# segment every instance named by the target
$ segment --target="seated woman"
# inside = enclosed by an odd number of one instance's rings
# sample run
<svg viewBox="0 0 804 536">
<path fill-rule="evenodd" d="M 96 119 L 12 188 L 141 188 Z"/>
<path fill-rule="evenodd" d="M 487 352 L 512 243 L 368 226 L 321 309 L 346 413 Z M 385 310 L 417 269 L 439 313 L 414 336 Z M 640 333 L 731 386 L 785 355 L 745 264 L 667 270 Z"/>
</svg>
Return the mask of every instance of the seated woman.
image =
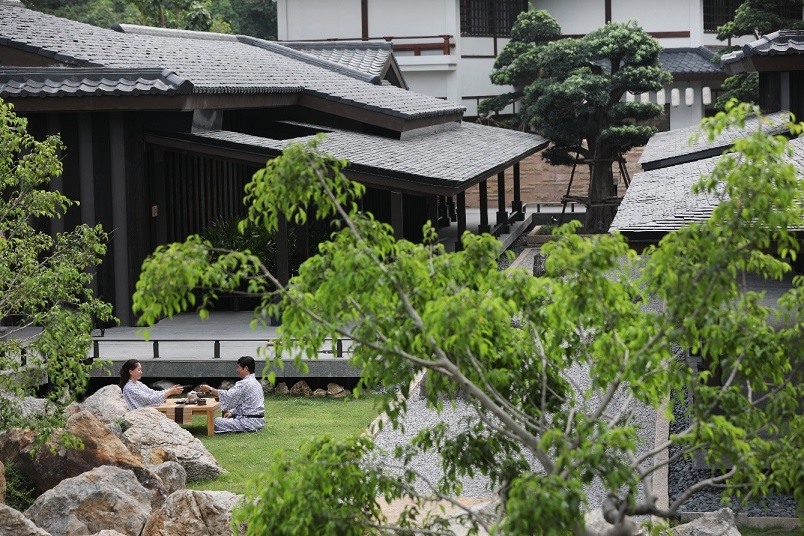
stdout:
<svg viewBox="0 0 804 536">
<path fill-rule="evenodd" d="M 183 391 L 183 386 L 179 385 L 175 385 L 169 389 L 161 391 L 157 391 L 150 388 L 139 381 L 142 376 L 142 367 L 139 361 L 135 359 L 130 359 L 122 365 L 120 372 L 120 385 L 127 408 L 131 410 L 142 407 L 157 406 L 161 405 L 169 396 L 179 394 Z"/>
</svg>

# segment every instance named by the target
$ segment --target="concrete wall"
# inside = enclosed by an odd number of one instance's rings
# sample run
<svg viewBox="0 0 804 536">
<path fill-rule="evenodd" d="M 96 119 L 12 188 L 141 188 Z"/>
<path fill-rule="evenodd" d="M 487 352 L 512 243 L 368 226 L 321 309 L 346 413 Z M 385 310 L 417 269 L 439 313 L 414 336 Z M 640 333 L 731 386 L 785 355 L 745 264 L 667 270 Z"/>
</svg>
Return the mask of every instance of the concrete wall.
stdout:
<svg viewBox="0 0 804 536">
<path fill-rule="evenodd" d="M 297 40 L 331 38 L 359 38 L 361 34 L 361 0 L 277 0 L 278 39 L 283 40 Z"/>
</svg>

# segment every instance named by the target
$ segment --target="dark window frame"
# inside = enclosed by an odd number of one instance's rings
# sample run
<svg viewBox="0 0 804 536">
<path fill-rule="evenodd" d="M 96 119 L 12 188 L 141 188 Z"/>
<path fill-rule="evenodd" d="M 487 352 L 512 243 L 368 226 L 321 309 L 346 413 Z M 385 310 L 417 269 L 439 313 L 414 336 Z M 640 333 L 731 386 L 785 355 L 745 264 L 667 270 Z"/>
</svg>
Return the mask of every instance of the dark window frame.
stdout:
<svg viewBox="0 0 804 536">
<path fill-rule="evenodd" d="M 460 30 L 462 36 L 473 37 L 510 37 L 513 24 L 520 13 L 529 9 L 529 0 L 461 0 L 460 7 Z"/>
</svg>

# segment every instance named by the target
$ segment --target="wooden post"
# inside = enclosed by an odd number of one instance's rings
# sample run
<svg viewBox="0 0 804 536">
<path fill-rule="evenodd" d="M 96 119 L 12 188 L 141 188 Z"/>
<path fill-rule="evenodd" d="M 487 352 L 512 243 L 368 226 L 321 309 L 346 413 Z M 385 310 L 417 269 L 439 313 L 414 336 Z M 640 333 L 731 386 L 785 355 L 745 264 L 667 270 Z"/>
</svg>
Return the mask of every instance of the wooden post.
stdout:
<svg viewBox="0 0 804 536">
<path fill-rule="evenodd" d="M 455 251 L 461 251 L 463 248 L 461 238 L 466 230 L 466 213 L 465 192 L 461 192 L 457 194 L 457 240 L 455 244 Z"/>
<path fill-rule="evenodd" d="M 127 220 L 126 169 L 125 138 L 123 118 L 122 113 L 113 111 L 110 115 L 111 199 L 113 218 L 112 246 L 113 250 L 114 292 L 115 299 L 114 308 L 114 313 L 119 319 L 122 326 L 130 325 L 129 261 Z"/>
<path fill-rule="evenodd" d="M 524 207 L 521 197 L 520 163 L 518 162 L 513 165 L 513 190 L 512 211 L 515 221 L 524 221 L 525 218 Z"/>
<path fill-rule="evenodd" d="M 488 223 L 488 202 L 487 181 L 483 179 L 479 184 L 480 219 L 480 224 L 478 228 L 478 233 L 489 233 L 491 229 Z"/>
<path fill-rule="evenodd" d="M 398 240 L 404 238 L 404 230 L 403 223 L 404 225 L 403 212 L 403 194 L 399 191 L 390 191 L 391 203 L 391 224 L 394 230 L 394 237 Z"/>
<path fill-rule="evenodd" d="M 496 216 L 496 222 L 499 227 L 500 234 L 507 234 L 510 230 L 508 223 L 508 214 L 506 209 L 505 192 L 505 171 L 500 171 L 497 176 L 498 202 L 498 210 Z"/>
<path fill-rule="evenodd" d="M 288 283 L 290 275 L 289 242 L 288 233 L 288 223 L 284 216 L 280 214 L 278 217 L 277 244 L 276 249 L 277 253 L 277 278 L 280 284 L 284 286 Z"/>
</svg>

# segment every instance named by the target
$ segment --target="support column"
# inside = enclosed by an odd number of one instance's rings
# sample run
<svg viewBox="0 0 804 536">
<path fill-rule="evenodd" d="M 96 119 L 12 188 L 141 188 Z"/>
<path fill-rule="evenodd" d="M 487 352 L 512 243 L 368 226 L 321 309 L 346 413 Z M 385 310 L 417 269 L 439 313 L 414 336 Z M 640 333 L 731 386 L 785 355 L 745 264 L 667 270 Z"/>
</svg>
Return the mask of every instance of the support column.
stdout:
<svg viewBox="0 0 804 536">
<path fill-rule="evenodd" d="M 508 223 L 508 214 L 506 209 L 505 192 L 505 171 L 500 171 L 497 176 L 498 202 L 498 210 L 496 216 L 496 222 L 499 227 L 500 234 L 507 234 L 510 230 Z"/>
<path fill-rule="evenodd" d="M 480 215 L 480 224 L 478 227 L 478 233 L 489 233 L 491 229 L 488 223 L 488 202 L 487 181 L 484 180 L 479 183 L 479 193 Z"/>
<path fill-rule="evenodd" d="M 298 270 L 300 266 L 309 256 L 309 233 L 308 229 L 309 223 L 305 223 L 296 227 L 296 253 L 293 259 L 291 270 L 291 274 L 298 274 Z"/>
<path fill-rule="evenodd" d="M 129 289 L 129 263 L 126 198 L 126 171 L 125 138 L 123 116 L 120 112 L 110 113 L 110 133 L 111 187 L 113 219 L 112 241 L 114 265 L 114 313 L 120 320 L 121 325 L 126 326 L 131 325 L 131 313 Z"/>
<path fill-rule="evenodd" d="M 80 208 L 82 224 L 93 226 L 97 223 L 95 209 L 94 176 L 94 162 L 91 117 L 89 113 L 80 113 L 78 117 L 78 125 L 79 135 L 78 150 L 80 185 Z M 92 268 L 93 278 L 90 284 L 90 288 L 96 297 L 98 294 L 98 284 L 95 276 L 97 269 Z"/>
<path fill-rule="evenodd" d="M 466 229 L 466 213 L 465 192 L 460 192 L 457 196 L 457 240 L 455 243 L 455 251 L 461 251 L 463 247 L 461 239 Z"/>
<path fill-rule="evenodd" d="M 61 132 L 60 118 L 58 113 L 51 113 L 47 115 L 47 129 L 48 135 L 59 135 Z M 65 231 L 64 214 L 58 216 L 50 219 L 50 230 L 51 236 L 55 238 L 56 235 Z M 49 188 L 51 192 L 64 192 L 63 183 L 63 175 L 51 178 Z M 63 158 L 62 151 L 58 149 L 57 156 L 61 161 Z"/>
<path fill-rule="evenodd" d="M 401 240 L 404 236 L 404 230 L 403 223 L 404 225 L 403 212 L 403 196 L 402 192 L 396 191 L 390 191 L 391 211 L 391 224 L 394 231 L 394 236 L 397 240 Z"/>
<path fill-rule="evenodd" d="M 455 222 L 457 219 L 455 199 L 454 196 L 448 196 L 447 199 L 447 212 L 450 222 Z"/>
<path fill-rule="evenodd" d="M 426 203 L 427 219 L 431 222 L 431 226 L 436 230 L 440 227 L 440 223 L 438 214 L 439 210 L 438 201 L 439 201 L 438 196 L 430 196 L 426 197 Z"/>
<path fill-rule="evenodd" d="M 515 221 L 524 221 L 525 217 L 524 205 L 521 199 L 521 186 L 520 167 L 520 163 L 516 162 L 513 167 L 513 187 L 512 214 Z"/>
</svg>

